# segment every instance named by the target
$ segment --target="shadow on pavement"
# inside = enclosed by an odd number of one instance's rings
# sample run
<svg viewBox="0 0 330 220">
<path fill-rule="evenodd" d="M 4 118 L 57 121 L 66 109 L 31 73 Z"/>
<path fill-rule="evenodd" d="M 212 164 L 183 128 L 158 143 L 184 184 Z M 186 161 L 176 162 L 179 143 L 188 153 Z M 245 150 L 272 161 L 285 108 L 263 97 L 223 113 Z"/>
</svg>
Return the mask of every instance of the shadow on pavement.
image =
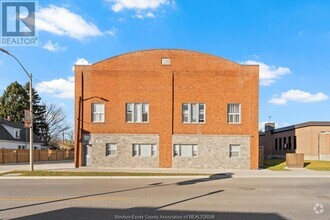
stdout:
<svg viewBox="0 0 330 220">
<path fill-rule="evenodd" d="M 189 185 L 199 183 L 211 181 L 222 179 L 224 179 L 231 178 L 233 174 L 234 173 L 219 173 L 217 174 L 211 175 L 211 176 L 207 178 L 191 179 L 193 180 L 182 181 L 175 184 L 179 185 Z"/>
<path fill-rule="evenodd" d="M 150 207 L 140 207 L 125 209 L 103 208 L 72 207 L 74 208 L 66 208 L 48 212 L 40 213 L 33 215 L 17 218 L 15 219 L 25 219 L 42 220 L 75 219 L 81 220 L 94 219 L 100 220 L 105 219 L 113 220 L 128 219 L 152 220 L 161 219 L 172 219 L 181 220 L 186 219 L 190 220 L 194 219 L 203 220 L 212 220 L 233 219 L 246 220 L 267 219 L 286 220 L 283 217 L 275 213 L 266 213 L 244 212 L 214 212 L 202 211 L 162 210 L 158 210 L 154 208 Z"/>
<path fill-rule="evenodd" d="M 37 203 L 29 204 L 18 206 L 0 209 L 0 212 L 18 209 L 22 208 L 26 208 L 35 206 L 49 204 L 67 201 L 92 197 L 101 196 L 119 193 L 131 191 L 142 190 L 151 188 L 167 186 L 174 185 L 183 185 L 194 184 L 209 181 L 223 179 L 224 175 L 222 174 L 216 174 L 214 175 L 213 175 L 208 178 L 193 179 L 191 180 L 174 183 L 171 183 L 165 184 L 161 182 L 152 183 L 146 186 L 119 190 L 114 191 L 97 193 L 93 194 L 77 196 L 54 200 L 41 202 Z M 212 192 L 212 193 L 205 194 L 207 195 L 214 194 L 216 192 Z M 186 201 L 196 198 L 193 197 L 194 198 L 183 200 Z M 204 195 L 200 196 L 195 197 L 197 198 L 205 196 L 206 195 Z M 174 204 L 178 202 L 173 203 Z"/>
</svg>

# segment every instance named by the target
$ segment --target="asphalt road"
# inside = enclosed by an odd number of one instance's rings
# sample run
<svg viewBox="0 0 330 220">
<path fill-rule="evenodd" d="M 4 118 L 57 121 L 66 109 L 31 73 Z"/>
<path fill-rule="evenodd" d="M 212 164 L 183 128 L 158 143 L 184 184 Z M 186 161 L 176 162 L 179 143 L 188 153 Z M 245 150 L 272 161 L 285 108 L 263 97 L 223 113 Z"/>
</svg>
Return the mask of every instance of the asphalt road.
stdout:
<svg viewBox="0 0 330 220">
<path fill-rule="evenodd" d="M 58 219 L 62 220 L 75 219 L 126 219 L 141 219 L 146 220 L 169 219 L 281 219 L 330 219 L 330 178 L 242 178 L 208 179 L 137 179 L 87 180 L 0 180 L 0 219 Z"/>
</svg>

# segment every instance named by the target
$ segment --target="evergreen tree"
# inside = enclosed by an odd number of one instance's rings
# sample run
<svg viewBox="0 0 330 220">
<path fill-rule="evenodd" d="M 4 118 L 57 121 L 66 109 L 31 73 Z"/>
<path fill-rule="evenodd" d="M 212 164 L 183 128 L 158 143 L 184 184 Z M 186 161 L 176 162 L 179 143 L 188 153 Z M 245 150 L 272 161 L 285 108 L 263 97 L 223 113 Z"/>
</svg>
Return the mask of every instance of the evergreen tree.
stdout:
<svg viewBox="0 0 330 220">
<path fill-rule="evenodd" d="M 10 84 L 6 89 L 3 94 L 0 98 L 0 117 L 2 118 L 6 118 L 10 116 L 12 121 L 17 122 L 23 122 L 24 120 L 24 110 L 27 109 L 28 103 L 28 94 L 27 94 L 25 89 L 16 81 L 15 82 Z"/>
<path fill-rule="evenodd" d="M 47 125 L 46 124 L 45 114 L 46 112 L 46 105 L 42 103 L 41 102 L 41 98 L 37 92 L 34 88 L 32 88 L 33 100 L 33 107 L 34 124 L 33 129 L 35 134 L 39 136 L 43 133 L 43 130 L 45 130 Z M 29 87 L 30 83 L 29 82 L 25 84 L 24 88 L 29 98 Z M 26 108 L 29 109 L 29 106 Z"/>
<path fill-rule="evenodd" d="M 16 81 L 9 85 L 6 89 L 3 94 L 0 98 L 0 118 L 7 118 L 7 116 L 10 116 L 12 121 L 17 122 L 24 122 L 24 110 L 29 110 L 29 83 L 26 83 L 24 87 Z M 46 122 L 46 105 L 41 103 L 41 98 L 37 92 L 34 88 L 32 88 L 33 98 L 33 115 L 34 117 L 33 130 L 36 135 L 40 136 L 47 127 Z"/>
</svg>

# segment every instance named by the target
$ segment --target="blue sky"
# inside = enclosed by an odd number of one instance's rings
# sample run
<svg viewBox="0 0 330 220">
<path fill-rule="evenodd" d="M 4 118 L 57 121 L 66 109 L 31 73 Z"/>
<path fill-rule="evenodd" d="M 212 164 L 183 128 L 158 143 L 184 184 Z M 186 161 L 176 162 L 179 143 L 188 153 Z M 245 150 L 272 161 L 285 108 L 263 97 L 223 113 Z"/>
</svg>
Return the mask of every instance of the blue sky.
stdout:
<svg viewBox="0 0 330 220">
<path fill-rule="evenodd" d="M 153 48 L 178 48 L 194 50 L 209 53 L 241 63 L 260 64 L 260 106 L 259 119 L 260 123 L 268 121 L 269 115 L 278 127 L 313 120 L 330 121 L 330 83 L 330 1 L 278 0 L 273 1 L 249 0 L 111 0 L 86 1 L 82 0 L 64 0 L 50 1 L 44 0 L 39 2 L 36 27 L 39 31 L 39 47 L 25 47 L 11 46 L 3 47 L 20 59 L 25 66 L 35 77 L 35 84 L 43 99 L 49 103 L 59 103 L 68 114 L 68 120 L 73 123 L 73 66 L 76 62 L 84 64 L 93 63 L 106 58 L 127 52 Z M 11 82 L 16 80 L 22 83 L 27 82 L 27 77 L 11 57 L 0 53 L 0 95 Z"/>
</svg>

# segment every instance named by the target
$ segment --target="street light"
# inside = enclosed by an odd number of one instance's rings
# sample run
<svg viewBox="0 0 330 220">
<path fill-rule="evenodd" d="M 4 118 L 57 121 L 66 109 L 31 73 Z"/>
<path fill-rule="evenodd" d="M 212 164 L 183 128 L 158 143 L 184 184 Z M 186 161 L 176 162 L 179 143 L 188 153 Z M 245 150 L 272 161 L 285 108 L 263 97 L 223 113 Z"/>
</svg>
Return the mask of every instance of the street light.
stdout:
<svg viewBox="0 0 330 220">
<path fill-rule="evenodd" d="M 29 90 L 30 96 L 30 101 L 29 99 L 30 105 L 30 116 L 31 120 L 30 135 L 30 147 L 29 151 L 30 165 L 30 171 L 33 171 L 33 109 L 32 104 L 33 100 L 32 87 L 32 74 L 28 72 L 17 58 L 6 50 L 2 48 L 0 48 L 0 51 L 12 57 L 17 61 L 29 78 L 30 80 Z"/>
</svg>

